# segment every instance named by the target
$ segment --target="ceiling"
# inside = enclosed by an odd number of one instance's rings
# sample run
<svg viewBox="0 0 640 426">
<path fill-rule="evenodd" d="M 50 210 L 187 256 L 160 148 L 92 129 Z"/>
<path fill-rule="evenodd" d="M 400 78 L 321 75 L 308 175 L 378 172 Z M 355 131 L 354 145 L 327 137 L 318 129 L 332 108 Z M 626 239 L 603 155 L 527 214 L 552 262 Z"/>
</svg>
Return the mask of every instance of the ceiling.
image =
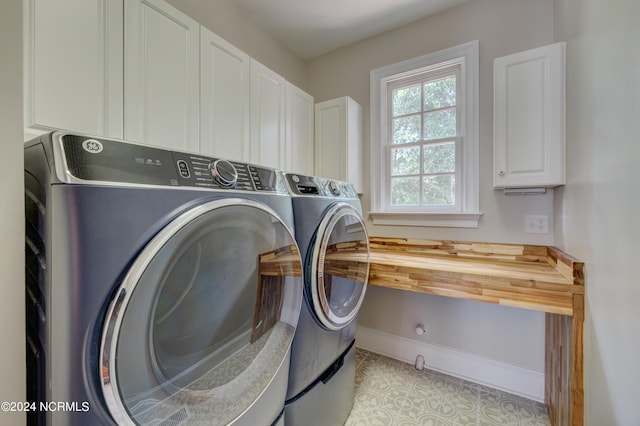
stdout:
<svg viewBox="0 0 640 426">
<path fill-rule="evenodd" d="M 234 0 L 233 3 L 247 14 L 263 29 L 286 46 L 302 59 L 309 59 L 350 44 L 427 17 L 471 0 Z"/>
</svg>

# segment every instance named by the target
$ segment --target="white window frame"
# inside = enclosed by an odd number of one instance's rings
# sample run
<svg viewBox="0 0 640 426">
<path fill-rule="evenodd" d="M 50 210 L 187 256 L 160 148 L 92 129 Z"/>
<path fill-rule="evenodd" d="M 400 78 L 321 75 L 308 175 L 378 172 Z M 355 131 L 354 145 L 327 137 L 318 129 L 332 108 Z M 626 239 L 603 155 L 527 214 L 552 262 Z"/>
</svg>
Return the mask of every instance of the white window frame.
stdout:
<svg viewBox="0 0 640 426">
<path fill-rule="evenodd" d="M 437 226 L 477 228 L 479 219 L 482 214 L 479 210 L 479 160 L 478 111 L 479 107 L 478 90 L 478 40 L 373 70 L 370 74 L 371 106 L 370 113 L 371 131 L 371 207 L 370 214 L 375 225 Z M 460 78 L 458 84 L 461 105 L 460 116 L 458 117 L 459 133 L 456 138 L 456 172 L 460 164 L 459 173 L 460 181 L 456 180 L 456 206 L 435 206 L 407 207 L 391 206 L 388 200 L 390 176 L 388 117 L 387 87 L 398 80 L 429 71 L 452 65 L 460 65 Z"/>
</svg>

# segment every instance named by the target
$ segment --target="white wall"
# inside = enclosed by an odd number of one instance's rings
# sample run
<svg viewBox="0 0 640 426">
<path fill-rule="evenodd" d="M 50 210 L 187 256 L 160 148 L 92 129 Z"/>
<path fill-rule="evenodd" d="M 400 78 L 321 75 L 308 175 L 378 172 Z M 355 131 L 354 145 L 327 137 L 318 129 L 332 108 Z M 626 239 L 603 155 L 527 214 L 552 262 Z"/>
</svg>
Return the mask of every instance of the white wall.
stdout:
<svg viewBox="0 0 640 426">
<path fill-rule="evenodd" d="M 365 194 L 363 201 L 365 211 L 369 210 L 369 72 L 373 69 L 475 40 L 479 40 L 480 146 L 480 210 L 484 213 L 478 229 L 428 228 L 370 226 L 371 234 L 382 236 L 408 236 L 441 239 L 548 244 L 552 242 L 552 235 L 527 234 L 523 232 L 525 214 L 552 214 L 553 197 L 551 193 L 540 196 L 506 196 L 501 192 L 492 190 L 493 145 L 493 60 L 497 57 L 553 43 L 553 0 L 475 0 L 434 16 L 372 38 L 309 61 L 307 70 L 308 90 L 318 102 L 346 95 L 351 96 L 363 106 L 365 151 Z"/>
<path fill-rule="evenodd" d="M 438 345 L 454 349 L 464 353 L 471 353 L 481 357 L 540 372 L 544 371 L 544 337 L 544 314 L 530 313 L 521 309 L 478 302 L 454 299 L 449 297 L 425 295 L 399 290 L 369 286 L 365 301 L 365 306 L 359 318 L 359 325 L 415 340 L 426 345 Z M 415 329 L 417 324 L 423 324 L 428 332 L 422 336 L 416 336 Z"/>
<path fill-rule="evenodd" d="M 637 270 L 640 235 L 640 61 L 638 42 L 640 38 L 640 2 L 623 0 L 555 0 L 556 38 L 567 42 L 567 105 L 568 181 L 566 186 L 555 194 L 556 210 L 556 244 L 585 262 L 586 299 L 585 350 L 585 419 L 588 426 L 610 425 L 631 426 L 640 425 L 638 402 L 640 379 L 640 308 L 640 283 Z"/>
<path fill-rule="evenodd" d="M 25 401 L 25 366 L 24 299 L 24 215 L 23 168 L 22 51 L 22 2 L 17 0 L 0 2 L 0 127 L 2 134 L 0 141 L 0 168 L 2 175 L 0 182 L 0 260 L 0 343 L 0 401 Z M 0 425 L 20 425 L 25 423 L 24 413 L 12 413 L 0 412 Z"/>
<path fill-rule="evenodd" d="M 369 234 L 379 236 L 409 236 L 421 238 L 541 244 L 553 244 L 553 234 L 527 234 L 523 232 L 525 214 L 553 215 L 553 193 L 537 196 L 507 196 L 492 189 L 493 146 L 493 61 L 496 57 L 553 43 L 553 0 L 475 0 L 439 14 L 308 61 L 308 90 L 317 102 L 345 95 L 351 96 L 363 106 L 364 120 L 364 135 L 365 193 L 362 201 L 365 215 L 369 209 L 369 73 L 372 69 L 479 39 L 480 149 L 480 209 L 484 214 L 477 229 L 395 227 L 369 226 Z M 396 292 L 370 286 L 363 307 L 360 324 L 383 332 L 418 340 L 414 332 L 416 320 L 425 321 L 430 332 L 420 340 L 541 372 L 544 368 L 544 317 L 542 313 L 420 294 Z"/>
</svg>

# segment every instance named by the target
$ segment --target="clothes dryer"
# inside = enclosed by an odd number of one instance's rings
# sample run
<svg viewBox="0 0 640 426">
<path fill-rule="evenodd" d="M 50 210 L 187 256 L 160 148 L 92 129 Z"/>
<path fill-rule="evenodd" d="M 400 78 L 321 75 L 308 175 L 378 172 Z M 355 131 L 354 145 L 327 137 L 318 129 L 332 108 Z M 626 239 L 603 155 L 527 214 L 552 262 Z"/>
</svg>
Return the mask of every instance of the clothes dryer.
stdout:
<svg viewBox="0 0 640 426">
<path fill-rule="evenodd" d="M 36 409 L 29 412 L 29 424 L 70 425 L 190 425 L 264 425 L 281 424 L 289 370 L 290 347 L 298 320 L 303 291 L 301 258 L 293 234 L 293 211 L 283 175 L 277 170 L 121 141 L 55 131 L 25 145 L 27 271 L 26 275 L 28 400 Z"/>
<path fill-rule="evenodd" d="M 293 344 L 289 383 L 285 408 L 285 422 L 287 426 L 328 426 L 344 424 L 353 406 L 355 384 L 355 332 L 357 325 L 357 316 L 366 291 L 369 269 L 369 244 L 365 224 L 361 214 L 361 205 L 354 187 L 347 183 L 325 178 L 285 173 L 292 197 L 296 238 L 304 259 L 304 274 L 305 282 L 303 306 Z"/>
</svg>

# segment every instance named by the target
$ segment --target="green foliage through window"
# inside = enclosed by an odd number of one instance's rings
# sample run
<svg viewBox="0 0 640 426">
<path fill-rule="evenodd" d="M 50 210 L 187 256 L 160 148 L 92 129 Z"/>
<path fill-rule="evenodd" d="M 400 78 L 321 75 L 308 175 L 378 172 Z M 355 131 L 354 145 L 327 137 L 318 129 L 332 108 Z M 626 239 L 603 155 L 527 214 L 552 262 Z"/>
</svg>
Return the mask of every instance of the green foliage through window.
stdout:
<svg viewBox="0 0 640 426">
<path fill-rule="evenodd" d="M 391 204 L 397 206 L 455 205 L 455 191 L 457 119 L 456 73 L 454 69 L 450 75 L 427 78 L 421 82 L 414 81 L 403 86 L 394 88 L 391 93 L 391 138 L 392 144 L 390 148 Z"/>
</svg>

